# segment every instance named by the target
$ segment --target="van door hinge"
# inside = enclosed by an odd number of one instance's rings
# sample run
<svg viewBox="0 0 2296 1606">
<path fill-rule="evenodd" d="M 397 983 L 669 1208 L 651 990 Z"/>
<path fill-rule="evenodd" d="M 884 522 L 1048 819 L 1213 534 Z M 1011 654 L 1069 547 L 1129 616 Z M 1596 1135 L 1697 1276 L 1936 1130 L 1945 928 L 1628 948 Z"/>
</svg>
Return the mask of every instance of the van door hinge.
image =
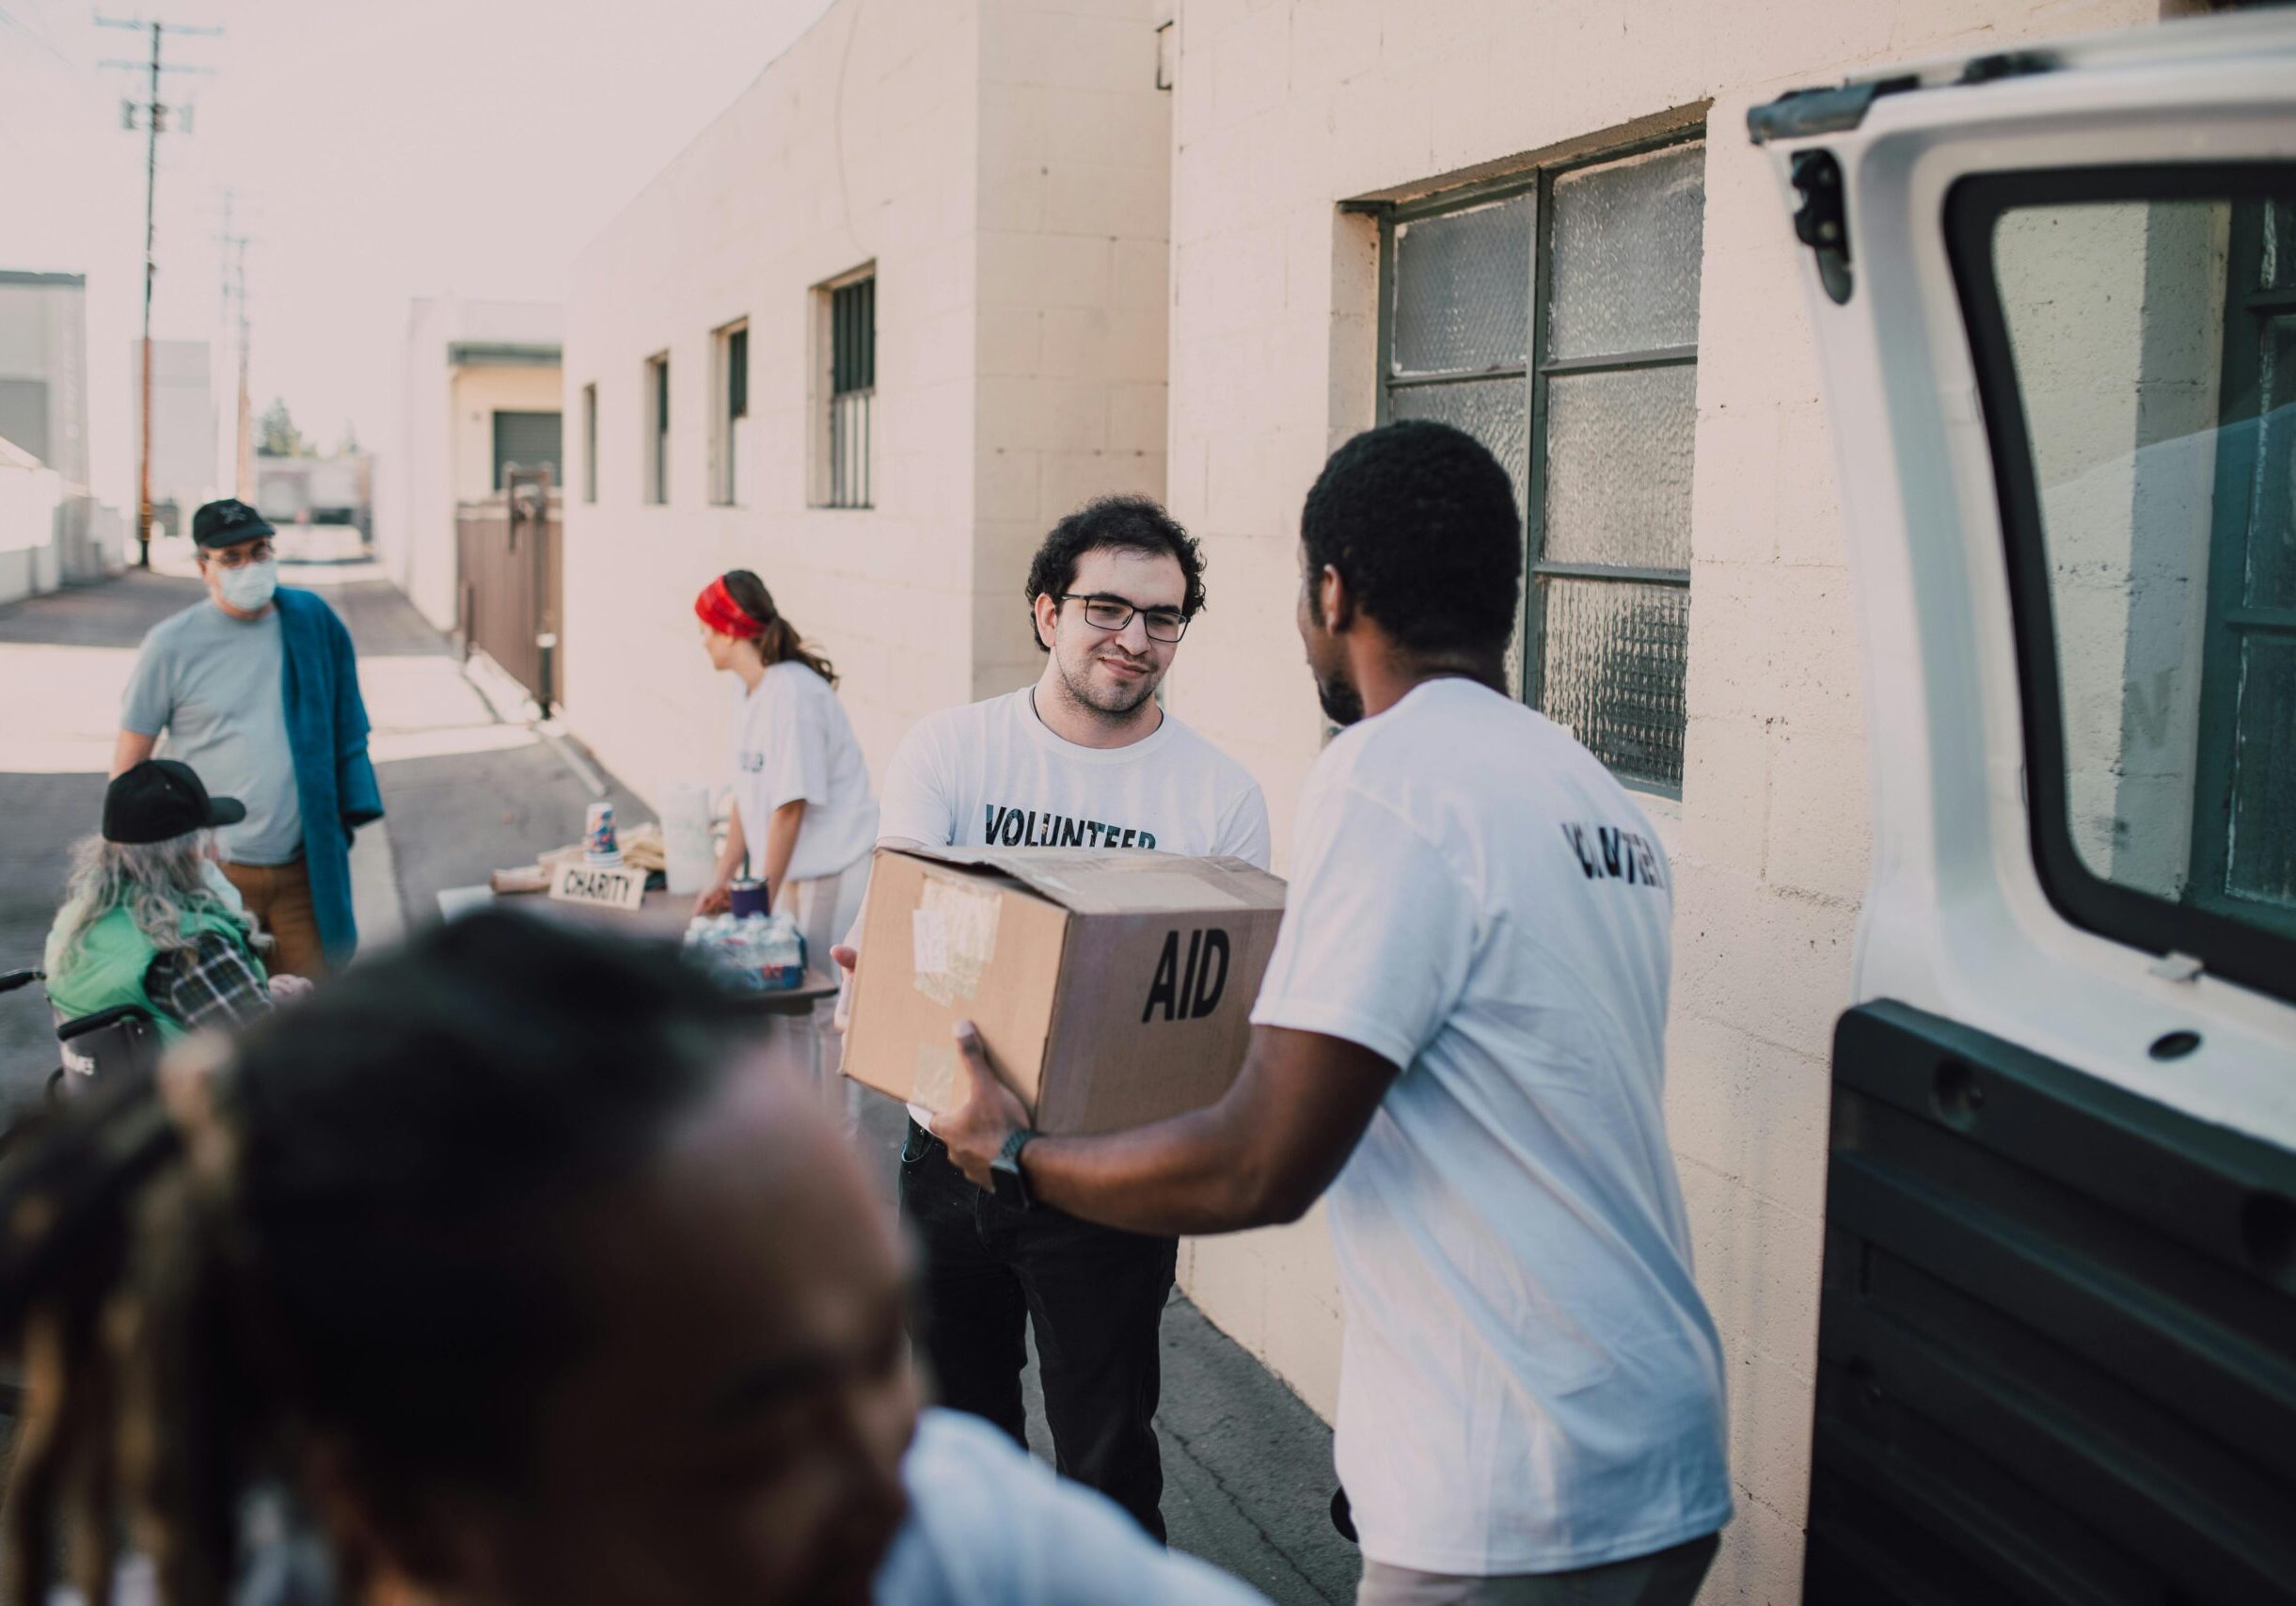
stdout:
<svg viewBox="0 0 2296 1606">
<path fill-rule="evenodd" d="M 1821 280 L 1831 301 L 1845 305 L 1852 295 L 1851 258 L 1842 176 L 1838 162 L 1829 151 L 1817 150 L 1797 153 L 1792 160 L 1791 181 L 1803 199 L 1793 219 L 1797 236 L 1815 256 Z"/>
<path fill-rule="evenodd" d="M 1758 146 L 1774 139 L 1799 138 L 1859 129 L 1876 98 L 1920 88 L 1919 76 L 1907 74 L 1884 79 L 1823 87 L 1808 87 L 1790 90 L 1769 103 L 1749 108 L 1747 116 L 1750 139 Z"/>
</svg>

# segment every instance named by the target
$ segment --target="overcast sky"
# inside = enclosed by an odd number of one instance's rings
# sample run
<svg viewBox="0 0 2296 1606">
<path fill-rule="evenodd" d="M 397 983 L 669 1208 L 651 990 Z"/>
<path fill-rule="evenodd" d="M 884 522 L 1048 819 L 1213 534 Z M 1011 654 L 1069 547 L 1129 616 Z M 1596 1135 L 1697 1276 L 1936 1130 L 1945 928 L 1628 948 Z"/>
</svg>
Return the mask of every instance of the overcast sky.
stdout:
<svg viewBox="0 0 2296 1606">
<path fill-rule="evenodd" d="M 154 336 L 217 340 L 222 329 L 223 189 L 233 186 L 247 234 L 255 409 L 282 395 L 306 434 L 331 447 L 349 422 L 369 447 L 388 439 L 391 375 L 411 296 L 442 294 L 555 301 L 564 297 L 573 255 L 613 214 L 827 8 L 821 0 L 168 0 L 155 10 L 75 0 L 0 0 L 0 269 L 85 273 L 88 285 L 91 476 L 102 500 L 130 507 L 135 495 L 129 436 L 134 342 L 139 329 L 145 138 L 121 127 L 120 100 L 143 95 L 148 78 L 97 67 L 105 58 L 147 59 L 150 35 L 95 25 L 96 14 L 223 25 L 223 37 L 168 36 L 166 58 L 214 69 L 211 75 L 164 74 L 162 95 L 193 105 L 193 129 L 161 138 Z"/>
</svg>

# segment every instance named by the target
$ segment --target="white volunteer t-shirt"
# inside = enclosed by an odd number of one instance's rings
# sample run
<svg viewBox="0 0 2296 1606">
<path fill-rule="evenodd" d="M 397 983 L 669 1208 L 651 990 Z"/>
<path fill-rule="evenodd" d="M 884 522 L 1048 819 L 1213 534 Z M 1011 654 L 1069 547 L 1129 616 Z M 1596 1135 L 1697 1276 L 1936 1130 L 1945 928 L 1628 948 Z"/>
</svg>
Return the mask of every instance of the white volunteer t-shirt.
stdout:
<svg viewBox="0 0 2296 1606">
<path fill-rule="evenodd" d="M 1106 1496 L 1063 1479 L 981 1419 L 945 1409 L 926 1409 L 903 1464 L 903 1480 L 910 1499 L 910 1514 L 873 1582 L 877 1606 L 1133 1606 L 1142 1602 L 1187 1602 L 1196 1606 L 1255 1606 L 1263 1597 L 1203 1562 L 1160 1546 Z"/>
<path fill-rule="evenodd" d="M 1286 915 L 1252 1020 L 1358 1042 L 1402 1068 L 1327 1197 L 1346 1312 L 1336 1458 L 1368 1559 L 1428 1572 L 1479 1576 L 1571 1569 L 1640 1555 L 1713 1532 L 1731 1517 L 1720 1344 L 1691 1275 L 1688 1232 L 1661 1109 L 1671 908 L 1671 872 L 1645 815 L 1594 757 L 1544 716 L 1471 681 L 1443 678 L 1336 738 L 1314 767 L 1303 796 Z"/>
<path fill-rule="evenodd" d="M 793 660 L 769 665 L 753 691 L 734 682 L 731 713 L 734 791 L 753 873 L 762 870 L 768 826 L 777 808 L 801 798 L 807 804 L 785 878 L 793 883 L 835 875 L 865 858 L 876 841 L 878 810 L 871 795 L 865 761 L 834 690 L 810 667 Z"/>
<path fill-rule="evenodd" d="M 1272 853 L 1265 799 L 1249 771 L 1169 714 L 1149 737 L 1116 749 L 1073 745 L 1044 725 L 1034 710 L 1030 688 L 927 716 L 904 737 L 885 773 L 879 836 L 937 846 L 1056 846 L 1160 851 L 1191 856 L 1236 856 L 1266 869 Z M 929 1112 L 911 1105 L 911 1116 L 929 1128 Z"/>
<path fill-rule="evenodd" d="M 1042 723 L 1026 690 L 929 715 L 911 729 L 896 750 L 886 773 L 879 836 L 939 846 L 1052 846 L 1153 850 L 1193 856 L 1233 855 L 1264 868 L 1271 858 L 1268 816 L 1260 787 L 1243 768 L 1168 714 L 1150 736 L 1123 747 L 1099 750 L 1069 743 Z"/>
</svg>

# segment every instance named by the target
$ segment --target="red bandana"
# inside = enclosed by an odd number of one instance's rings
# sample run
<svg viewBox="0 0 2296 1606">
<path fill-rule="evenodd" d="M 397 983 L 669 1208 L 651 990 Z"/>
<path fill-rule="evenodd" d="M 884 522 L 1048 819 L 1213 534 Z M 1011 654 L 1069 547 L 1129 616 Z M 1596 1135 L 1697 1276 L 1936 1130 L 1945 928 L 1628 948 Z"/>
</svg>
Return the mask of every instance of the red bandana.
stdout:
<svg viewBox="0 0 2296 1606">
<path fill-rule="evenodd" d="M 713 580 L 701 592 L 695 602 L 695 612 L 704 624 L 718 633 L 741 639 L 752 639 L 764 633 L 764 625 L 751 616 L 734 598 L 721 577 Z"/>
</svg>

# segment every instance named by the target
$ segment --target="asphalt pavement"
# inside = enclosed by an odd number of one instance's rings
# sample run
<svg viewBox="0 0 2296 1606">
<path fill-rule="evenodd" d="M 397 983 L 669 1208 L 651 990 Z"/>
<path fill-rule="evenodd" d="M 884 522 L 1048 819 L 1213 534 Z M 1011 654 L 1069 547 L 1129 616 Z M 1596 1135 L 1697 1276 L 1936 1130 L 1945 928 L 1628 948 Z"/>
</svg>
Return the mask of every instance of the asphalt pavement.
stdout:
<svg viewBox="0 0 2296 1606">
<path fill-rule="evenodd" d="M 438 918 L 438 894 L 578 837 L 586 804 L 604 794 L 626 822 L 651 818 L 641 802 L 602 770 L 570 735 L 530 723 L 514 686 L 471 665 L 370 564 L 352 532 L 323 528 L 282 533 L 281 582 L 322 590 L 347 622 L 356 644 L 387 819 L 360 833 L 353 871 L 364 944 L 374 948 Z M 138 643 L 153 624 L 203 596 L 182 540 L 157 543 L 155 569 L 0 608 L 0 970 L 36 963 L 65 882 L 71 843 L 95 829 L 124 684 Z M 1158 1422 L 1166 1474 L 1164 1510 L 1173 1546 L 1209 1558 L 1288 1606 L 1352 1600 L 1360 1562 L 1327 1517 L 1333 1484 L 1329 1430 L 1311 1409 L 1178 1296 L 1165 1312 L 1164 1395 Z M 50 1019 L 36 991 L 0 996 L 0 1109 L 37 1100 L 56 1060 Z M 888 1208 L 903 1115 L 894 1103 L 868 1094 L 859 1140 Z M 1033 1447 L 1050 1455 L 1032 1368 L 1027 1381 Z"/>
</svg>

